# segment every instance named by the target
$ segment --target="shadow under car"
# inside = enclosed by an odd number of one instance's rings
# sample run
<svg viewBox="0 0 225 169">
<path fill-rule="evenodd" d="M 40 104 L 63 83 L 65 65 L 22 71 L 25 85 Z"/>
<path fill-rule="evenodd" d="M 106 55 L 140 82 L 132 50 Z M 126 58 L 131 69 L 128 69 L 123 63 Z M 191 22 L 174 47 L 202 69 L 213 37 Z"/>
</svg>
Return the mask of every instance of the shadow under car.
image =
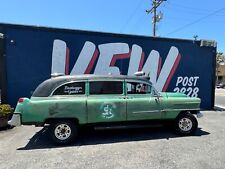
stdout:
<svg viewBox="0 0 225 169">
<path fill-rule="evenodd" d="M 73 146 L 98 145 L 96 144 L 109 144 L 113 143 L 126 142 L 141 141 L 148 140 L 167 139 L 179 137 L 189 137 L 187 136 L 181 136 L 171 132 L 171 128 L 165 127 L 146 128 L 128 129 L 124 129 L 102 130 L 93 130 L 93 128 L 82 128 L 79 133 L 79 135 L 76 141 L 70 145 L 64 146 L 55 145 L 50 139 L 48 135 L 48 127 L 43 127 L 40 131 L 35 134 L 29 141 L 28 144 L 23 147 L 16 149 L 19 150 L 44 149 L 49 148 L 55 148 Z M 194 136 L 201 136 L 211 134 L 208 132 L 204 131 L 200 128 L 198 128 Z"/>
</svg>

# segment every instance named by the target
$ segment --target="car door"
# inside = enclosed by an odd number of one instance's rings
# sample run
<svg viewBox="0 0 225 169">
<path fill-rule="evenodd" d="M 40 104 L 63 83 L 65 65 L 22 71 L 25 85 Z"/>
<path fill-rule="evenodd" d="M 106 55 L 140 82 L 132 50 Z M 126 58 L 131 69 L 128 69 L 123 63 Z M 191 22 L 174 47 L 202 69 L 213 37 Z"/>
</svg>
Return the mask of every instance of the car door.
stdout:
<svg viewBox="0 0 225 169">
<path fill-rule="evenodd" d="M 85 88 L 86 82 L 84 81 L 70 81 L 72 82 L 67 82 L 59 86 L 53 91 L 51 95 L 53 97 L 49 97 L 48 102 L 44 103 L 41 103 L 41 107 L 42 111 L 47 109 L 49 111 L 44 111 L 49 113 L 50 118 L 78 118 L 80 123 L 86 123 L 87 121 L 87 116 L 86 103 L 87 97 L 85 92 L 86 88 L 86 86 Z M 38 109 L 37 105 L 32 105 L 35 107 L 36 106 L 37 111 Z M 39 112 L 40 115 L 44 112 Z M 39 102 L 35 103 L 39 105 Z"/>
<path fill-rule="evenodd" d="M 153 87 L 149 84 L 141 81 L 140 82 L 134 81 L 127 81 L 126 84 L 127 112 L 127 120 L 142 120 L 157 119 L 161 119 L 161 112 L 160 97 L 158 97 L 154 91 Z"/>
<path fill-rule="evenodd" d="M 105 80 L 103 81 L 89 81 L 89 94 L 87 99 L 88 117 L 88 122 L 90 123 L 103 122 L 108 122 L 125 121 L 126 119 L 126 102 L 124 88 L 124 80 L 119 81 Z"/>
</svg>

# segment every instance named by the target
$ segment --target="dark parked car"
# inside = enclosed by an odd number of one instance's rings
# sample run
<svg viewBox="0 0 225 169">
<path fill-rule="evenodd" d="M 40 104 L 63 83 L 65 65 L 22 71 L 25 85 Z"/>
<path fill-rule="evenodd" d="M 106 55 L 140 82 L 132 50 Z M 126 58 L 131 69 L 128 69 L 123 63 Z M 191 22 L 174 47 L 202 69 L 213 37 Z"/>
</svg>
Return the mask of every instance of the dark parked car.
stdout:
<svg viewBox="0 0 225 169">
<path fill-rule="evenodd" d="M 216 87 L 219 88 L 225 88 L 225 82 L 222 82 L 218 83 Z"/>
</svg>

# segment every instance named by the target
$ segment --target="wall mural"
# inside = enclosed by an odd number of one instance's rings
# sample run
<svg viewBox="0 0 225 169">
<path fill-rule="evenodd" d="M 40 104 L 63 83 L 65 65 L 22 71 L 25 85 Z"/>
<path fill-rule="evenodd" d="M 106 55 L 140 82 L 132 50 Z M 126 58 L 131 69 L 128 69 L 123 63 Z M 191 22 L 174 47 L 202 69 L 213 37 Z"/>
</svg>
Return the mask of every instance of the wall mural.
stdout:
<svg viewBox="0 0 225 169">
<path fill-rule="evenodd" d="M 141 47 L 135 44 L 130 49 L 127 43 L 111 43 L 101 44 L 97 46 L 93 43 L 89 41 L 85 42 L 85 43 L 71 72 L 68 71 L 69 63 L 69 49 L 64 41 L 60 40 L 54 40 L 53 46 L 52 59 L 52 68 L 51 70 L 52 74 L 57 73 L 74 75 L 78 74 L 86 74 L 90 73 L 93 68 L 95 62 L 98 57 L 96 68 L 95 66 L 94 74 L 110 74 L 117 75 L 121 74 L 120 68 L 115 66 L 116 60 L 123 59 L 129 59 L 129 66 L 128 70 L 127 75 L 134 75 L 135 72 L 143 70 L 147 74 L 149 74 L 151 81 L 154 85 L 158 91 L 166 91 L 173 75 L 176 70 L 181 58 L 178 50 L 176 47 L 172 46 L 169 51 L 163 66 L 162 65 L 162 59 L 158 51 L 152 50 L 149 54 L 147 59 L 144 64 L 144 56 L 145 54 Z"/>
<path fill-rule="evenodd" d="M 216 49 L 215 47 L 205 47 L 200 45 L 200 41 L 160 38 L 155 38 L 139 36 L 114 34 L 73 30 L 27 27 L 9 26 L 5 28 L 5 49 L 6 73 L 7 79 L 5 83 L 7 87 L 7 102 L 13 105 L 15 105 L 19 97 L 30 97 L 37 86 L 45 80 L 51 77 L 51 74 L 58 73 L 68 75 L 90 74 L 113 75 L 134 75 L 135 72 L 143 70 L 149 76 L 151 81 L 158 91 L 177 92 L 181 92 L 194 97 L 199 97 L 202 99 L 201 108 L 208 109 L 212 109 L 214 102 L 214 83 L 215 75 L 214 64 Z M 78 88 L 71 87 L 62 88 L 62 92 L 67 92 L 71 94 L 84 92 Z"/>
</svg>

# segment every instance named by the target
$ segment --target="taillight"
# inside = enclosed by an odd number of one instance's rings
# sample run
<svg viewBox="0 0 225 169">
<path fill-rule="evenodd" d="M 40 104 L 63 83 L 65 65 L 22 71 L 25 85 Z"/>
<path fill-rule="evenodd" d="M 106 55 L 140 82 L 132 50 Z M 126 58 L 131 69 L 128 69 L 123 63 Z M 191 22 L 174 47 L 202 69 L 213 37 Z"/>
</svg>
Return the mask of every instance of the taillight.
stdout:
<svg viewBox="0 0 225 169">
<path fill-rule="evenodd" d="M 24 100 L 24 98 L 19 98 L 18 103 L 22 103 Z"/>
</svg>

